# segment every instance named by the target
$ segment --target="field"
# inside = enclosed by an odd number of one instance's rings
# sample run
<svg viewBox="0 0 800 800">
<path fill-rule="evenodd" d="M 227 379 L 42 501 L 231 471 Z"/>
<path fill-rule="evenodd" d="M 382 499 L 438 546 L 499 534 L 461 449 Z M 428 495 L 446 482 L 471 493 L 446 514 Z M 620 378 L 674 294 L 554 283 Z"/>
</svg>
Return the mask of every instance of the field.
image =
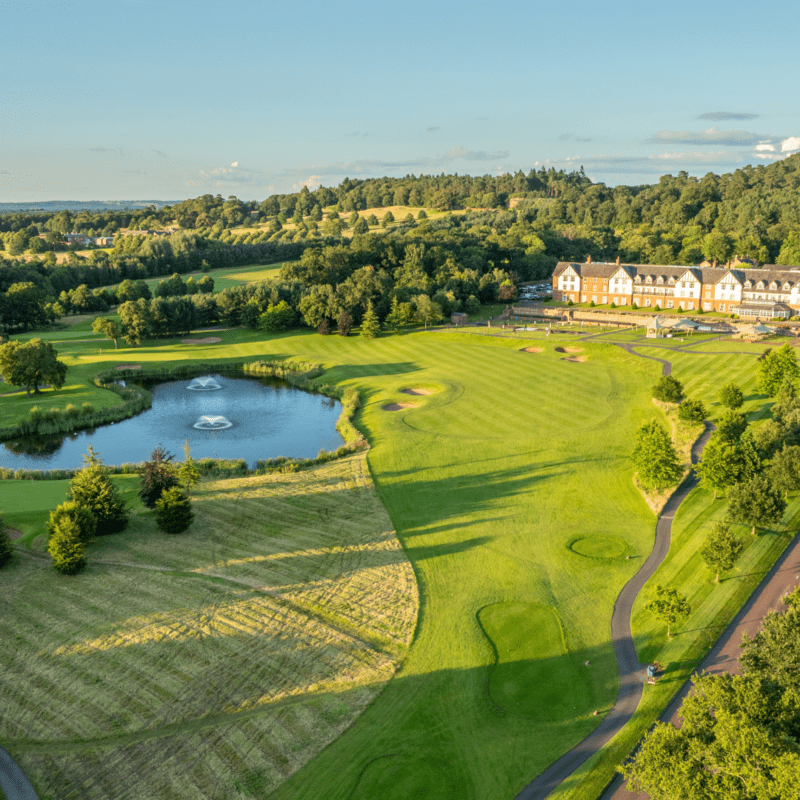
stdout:
<svg viewBox="0 0 800 800">
<path fill-rule="evenodd" d="M 593 729 L 613 702 L 617 687 L 614 656 L 608 640 L 613 600 L 652 546 L 654 517 L 634 487 L 629 457 L 636 428 L 647 418 L 664 418 L 649 399 L 661 365 L 632 356 L 601 339 L 582 342 L 570 334 L 502 336 L 472 330 L 385 336 L 375 341 L 293 332 L 270 337 L 246 330 L 222 331 L 223 344 L 192 348 L 173 340 L 98 354 L 96 342 L 66 342 L 61 349 L 73 367 L 68 379 L 79 384 L 108 364 L 252 357 L 296 357 L 324 364 L 327 381 L 359 388 L 365 404 L 356 421 L 370 440 L 369 467 L 380 497 L 415 572 L 420 594 L 420 610 L 413 642 L 396 675 L 351 727 L 269 796 L 276 798 L 461 798 L 512 797 L 537 773 Z M 653 347 L 642 351 L 673 360 L 675 375 L 685 381 L 690 394 L 712 404 L 720 384 L 739 379 L 749 400 L 745 409 L 763 415 L 764 401 L 753 393 L 755 358 L 751 355 L 697 355 Z M 691 582 L 693 570 L 679 565 L 707 521 L 701 497 L 692 534 L 677 538 L 672 574 Z M 662 647 L 663 631 L 637 616 L 634 628 L 642 659 Z M 698 618 L 705 628 L 731 605 L 716 587 L 697 589 L 709 602 Z M 0 728 L 0 741 L 20 742 L 10 750 L 26 768 L 36 749 L 16 727 L 13 736 Z M 699 651 L 696 641 L 674 669 L 674 691 Z M 752 565 L 769 556 L 768 548 L 751 548 Z M 223 489 L 205 484 L 203 491 L 209 504 Z M 64 774 L 64 760 L 37 771 Z M 590 786 L 608 772 L 607 766 L 588 776 Z M 642 710 L 651 720 L 659 708 L 653 701 Z M 267 787 L 252 788 L 253 797 L 266 797 Z M 41 551 L 41 540 L 30 539 L 31 553 Z M 350 693 L 341 688 L 335 695 L 346 703 Z M 416 388 L 428 392 L 411 396 L 401 390 Z M 53 586 L 72 583 L 47 576 Z M 389 404 L 405 406 L 398 411 L 383 410 Z M 210 797 L 214 794 L 184 794 L 180 797 Z M 47 572 L 40 567 L 31 586 Z M 538 352 L 522 352 L 534 341 Z M 174 746 L 186 745 L 181 731 Z M 595 797 L 581 790 L 574 797 Z"/>
<path fill-rule="evenodd" d="M 418 602 L 415 580 L 367 472 L 364 453 L 304 473 L 203 483 L 195 501 L 197 520 L 185 535 L 170 537 L 157 531 L 150 512 L 139 511 L 127 531 L 90 544 L 88 570 L 72 580 L 55 575 L 38 547 L 26 549 L 2 575 L 0 638 L 15 645 L 1 651 L 2 740 L 30 776 L 43 800 L 202 797 L 262 796 L 347 727 L 389 679 L 412 638 Z M 66 491 L 65 481 L 13 487 L 17 507 L 34 501 L 33 514 L 54 505 Z M 8 524 L 24 526 L 35 537 L 37 528 L 17 510 L 7 516 Z M 10 485 L 2 486 L 4 502 Z"/>
</svg>

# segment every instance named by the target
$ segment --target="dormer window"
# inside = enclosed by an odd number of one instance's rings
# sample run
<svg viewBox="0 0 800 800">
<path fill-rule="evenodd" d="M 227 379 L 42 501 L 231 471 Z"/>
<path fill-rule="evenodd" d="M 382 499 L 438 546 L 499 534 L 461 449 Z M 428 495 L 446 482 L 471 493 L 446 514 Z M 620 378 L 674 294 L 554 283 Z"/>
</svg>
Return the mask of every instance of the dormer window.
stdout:
<svg viewBox="0 0 800 800">
<path fill-rule="evenodd" d="M 657 279 L 657 284 L 661 285 L 662 284 L 664 283 L 664 279 L 663 276 L 659 276 Z"/>
<path fill-rule="evenodd" d="M 765 285 L 763 281 L 759 281 L 757 285 L 756 284 L 756 289 L 761 290 L 765 289 Z"/>
<path fill-rule="evenodd" d="M 650 284 L 653 281 L 652 276 L 648 275 L 646 279 L 646 283 Z"/>
<path fill-rule="evenodd" d="M 774 280 L 769 286 L 770 290 L 775 290 L 779 287 L 777 287 L 777 284 Z"/>
<path fill-rule="evenodd" d="M 634 281 L 634 282 L 639 283 L 641 282 L 641 276 L 637 275 L 636 274 Z"/>
<path fill-rule="evenodd" d="M 745 290 L 746 289 L 748 289 L 752 288 L 752 282 L 749 280 L 747 280 L 744 285 Z"/>
</svg>

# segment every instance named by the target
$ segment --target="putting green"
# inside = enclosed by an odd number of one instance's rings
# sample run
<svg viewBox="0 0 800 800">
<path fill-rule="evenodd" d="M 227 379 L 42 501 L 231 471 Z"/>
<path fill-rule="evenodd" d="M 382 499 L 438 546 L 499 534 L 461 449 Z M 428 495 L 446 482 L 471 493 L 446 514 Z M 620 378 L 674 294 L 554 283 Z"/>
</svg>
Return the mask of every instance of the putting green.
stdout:
<svg viewBox="0 0 800 800">
<path fill-rule="evenodd" d="M 543 605 L 514 601 L 491 604 L 478 611 L 479 622 L 496 653 L 496 663 L 489 676 L 489 692 L 493 701 L 508 711 L 532 715 L 539 720 L 556 721 L 573 718 L 590 709 L 592 694 L 585 668 L 578 655 L 567 652 L 560 621 L 552 609 Z"/>
<path fill-rule="evenodd" d="M 392 796 L 411 798 L 415 800 L 448 800 L 462 795 L 457 789 L 448 773 L 446 764 L 437 762 L 432 759 L 406 758 L 399 754 L 377 758 L 369 763 L 364 770 L 349 800 L 370 800 L 381 797 Z"/>
<path fill-rule="evenodd" d="M 568 546 L 571 551 L 579 555 L 591 558 L 616 558 L 625 554 L 627 546 L 623 539 L 613 536 L 598 535 L 590 537 L 583 537 L 573 540 Z"/>
</svg>

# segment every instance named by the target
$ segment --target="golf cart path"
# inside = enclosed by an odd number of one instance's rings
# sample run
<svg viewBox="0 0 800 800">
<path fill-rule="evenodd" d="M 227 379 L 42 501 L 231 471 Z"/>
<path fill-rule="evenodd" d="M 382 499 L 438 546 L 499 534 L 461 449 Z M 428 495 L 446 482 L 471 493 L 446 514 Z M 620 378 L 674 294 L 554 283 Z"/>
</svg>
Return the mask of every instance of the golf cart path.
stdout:
<svg viewBox="0 0 800 800">
<path fill-rule="evenodd" d="M 6 750 L 0 746 L 0 789 L 8 800 L 39 800 L 38 796 L 27 777 L 18 765 Z"/>
<path fill-rule="evenodd" d="M 697 483 L 695 472 L 691 470 L 670 497 L 657 520 L 653 549 L 644 564 L 622 589 L 615 603 L 611 625 L 612 640 L 617 661 L 620 686 L 615 704 L 597 728 L 577 745 L 552 764 L 518 794 L 517 800 L 542 800 L 564 780 L 613 738 L 631 718 L 639 705 L 645 680 L 645 671 L 638 658 L 632 636 L 630 623 L 633 604 L 640 591 L 664 559 L 669 551 L 672 521 L 680 505 Z M 691 453 L 692 464 L 696 464 L 714 429 L 711 423 L 706 422 L 704 431 L 694 444 Z M 662 363 L 662 376 L 671 374 L 671 363 L 665 360 L 637 353 L 630 344 L 620 344 L 621 348 L 634 355 Z"/>
</svg>

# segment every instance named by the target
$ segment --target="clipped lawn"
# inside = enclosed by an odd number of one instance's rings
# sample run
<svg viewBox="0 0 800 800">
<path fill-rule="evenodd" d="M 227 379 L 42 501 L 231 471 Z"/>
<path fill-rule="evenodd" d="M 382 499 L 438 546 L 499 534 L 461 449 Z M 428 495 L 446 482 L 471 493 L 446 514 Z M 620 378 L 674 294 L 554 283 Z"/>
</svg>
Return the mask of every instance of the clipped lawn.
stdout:
<svg viewBox="0 0 800 800">
<path fill-rule="evenodd" d="M 0 639 L 14 646 L 0 649 L 0 739 L 30 777 L 42 800 L 129 798 L 194 798 L 263 796 L 348 727 L 391 676 L 412 638 L 419 603 L 414 575 L 372 484 L 363 453 L 298 473 L 200 483 L 194 500 L 196 520 L 186 533 L 172 537 L 157 530 L 151 512 L 140 510 L 123 533 L 98 539 L 87 548 L 89 567 L 77 577 L 59 576 L 49 565 L 42 538 L 31 548 L 22 547 L 0 580 Z M 43 517 L 48 505 L 44 497 L 34 502 Z M 57 481 L 50 495 L 65 491 L 66 482 Z M 18 506 L 29 499 L 18 493 Z"/>
<path fill-rule="evenodd" d="M 367 459 L 379 494 L 416 575 L 420 593 L 420 612 L 414 639 L 400 669 L 352 726 L 270 795 L 274 800 L 321 797 L 331 800 L 431 798 L 509 798 L 596 726 L 617 695 L 616 664 L 610 642 L 610 619 L 615 597 L 652 547 L 654 518 L 633 485 L 630 456 L 637 427 L 647 418 L 664 418 L 649 399 L 661 368 L 602 341 L 579 341 L 567 333 L 523 338 L 476 330 L 408 333 L 369 340 L 293 332 L 268 337 L 253 331 L 223 331 L 220 345 L 187 346 L 174 339 L 98 354 L 96 342 L 63 344 L 75 378 L 87 381 L 99 370 L 120 362 L 150 363 L 289 356 L 323 364 L 326 381 L 359 388 L 364 402 L 356 421 L 373 445 Z M 712 402 L 720 385 L 736 378 L 744 385 L 755 362 L 751 357 L 693 356 L 652 348 L 654 355 L 671 358 L 690 395 Z M 265 796 L 272 786 L 262 768 L 235 779 L 255 796 Z M 569 345 L 580 347 L 585 363 L 564 361 Z M 331 696 L 348 705 L 351 693 L 338 686 Z M 222 760 L 248 762 L 247 752 L 235 750 Z M 567 675 L 564 692 L 551 692 L 560 674 Z M 533 340 L 542 353 L 519 352 Z M 703 382 L 716 367 L 721 382 Z M 411 399 L 403 389 L 426 389 Z M 185 779 L 185 769 L 175 767 L 176 781 Z M 242 531 L 260 523 L 246 519 Z"/>
</svg>

